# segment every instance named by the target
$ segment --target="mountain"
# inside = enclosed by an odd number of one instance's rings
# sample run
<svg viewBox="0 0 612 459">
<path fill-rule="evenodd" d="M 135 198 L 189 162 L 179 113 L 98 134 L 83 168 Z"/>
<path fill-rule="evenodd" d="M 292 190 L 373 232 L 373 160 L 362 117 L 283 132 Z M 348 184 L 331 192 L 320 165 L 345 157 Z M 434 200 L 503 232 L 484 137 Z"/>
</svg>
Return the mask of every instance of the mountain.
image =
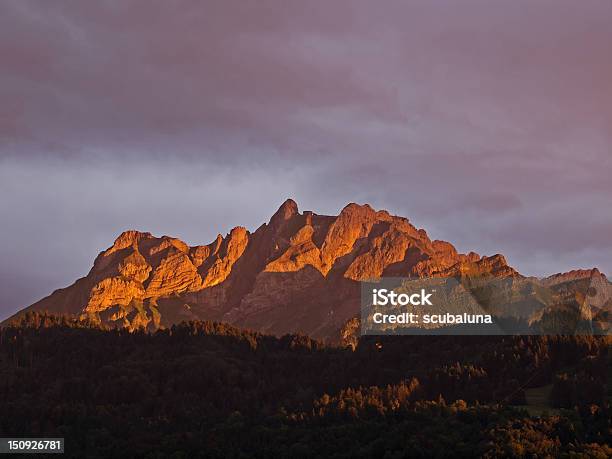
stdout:
<svg viewBox="0 0 612 459">
<path fill-rule="evenodd" d="M 360 281 L 383 277 L 449 277 L 486 276 L 499 279 L 513 279 L 520 283 L 525 278 L 509 266 L 502 255 L 480 256 L 473 252 L 461 254 L 448 242 L 430 239 L 425 230 L 416 228 L 405 218 L 391 215 L 386 211 L 376 211 L 368 205 L 349 204 L 336 216 L 319 215 L 310 211 L 299 212 L 297 203 L 290 199 L 283 203 L 269 221 L 252 233 L 242 227 L 233 228 L 224 238 L 221 234 L 208 245 L 190 246 L 176 238 L 131 230 L 119 235 L 112 246 L 98 255 L 89 273 L 67 288 L 60 289 L 9 318 L 7 322 L 29 310 L 41 310 L 85 316 L 102 323 L 134 329 L 142 327 L 153 329 L 192 319 L 224 321 L 238 326 L 275 334 L 299 331 L 317 338 L 337 337 L 351 327 L 356 330 L 355 320 L 360 310 Z M 556 289 L 578 279 L 597 277 L 603 288 L 595 301 L 598 312 L 607 309 L 612 290 L 607 279 L 596 270 L 554 275 L 539 283 L 544 289 Z"/>
</svg>

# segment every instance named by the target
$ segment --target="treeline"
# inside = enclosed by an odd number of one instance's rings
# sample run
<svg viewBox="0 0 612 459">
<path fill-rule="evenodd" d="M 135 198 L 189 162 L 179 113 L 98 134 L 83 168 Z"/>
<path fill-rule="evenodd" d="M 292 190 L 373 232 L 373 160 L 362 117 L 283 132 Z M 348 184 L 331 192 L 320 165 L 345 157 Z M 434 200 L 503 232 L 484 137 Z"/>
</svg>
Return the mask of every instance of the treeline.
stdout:
<svg viewBox="0 0 612 459">
<path fill-rule="evenodd" d="M 583 454 L 599 457 L 610 457 L 609 337 L 503 337 L 399 336 L 361 339 L 355 350 L 327 345 L 303 335 L 288 335 L 277 338 L 215 322 L 187 322 L 153 333 L 104 328 L 87 321 L 32 311 L 10 326 L 0 329 L 0 436 L 65 436 L 67 457 L 382 457 L 475 455 L 484 457 Z M 524 405 L 526 389 L 552 384 L 550 406 L 562 409 L 557 414 L 535 418 L 515 405 Z"/>
</svg>

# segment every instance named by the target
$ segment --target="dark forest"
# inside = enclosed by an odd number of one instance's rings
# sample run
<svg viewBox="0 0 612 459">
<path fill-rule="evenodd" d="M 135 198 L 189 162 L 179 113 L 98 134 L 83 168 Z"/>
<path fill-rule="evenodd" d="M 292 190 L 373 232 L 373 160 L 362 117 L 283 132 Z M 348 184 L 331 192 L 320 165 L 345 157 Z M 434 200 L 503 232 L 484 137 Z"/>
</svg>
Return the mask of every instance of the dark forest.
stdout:
<svg viewBox="0 0 612 459">
<path fill-rule="evenodd" d="M 502 337 L 402 336 L 361 339 L 354 349 L 328 345 L 301 335 L 269 336 L 214 322 L 188 322 L 153 332 L 108 329 L 74 318 L 33 312 L 0 331 L 0 437 L 65 437 L 66 457 L 139 457 L 143 458 L 242 457 L 377 457 L 381 458 L 467 456 L 494 457 L 611 457 L 610 337 L 570 336 L 512 336 Z"/>
</svg>

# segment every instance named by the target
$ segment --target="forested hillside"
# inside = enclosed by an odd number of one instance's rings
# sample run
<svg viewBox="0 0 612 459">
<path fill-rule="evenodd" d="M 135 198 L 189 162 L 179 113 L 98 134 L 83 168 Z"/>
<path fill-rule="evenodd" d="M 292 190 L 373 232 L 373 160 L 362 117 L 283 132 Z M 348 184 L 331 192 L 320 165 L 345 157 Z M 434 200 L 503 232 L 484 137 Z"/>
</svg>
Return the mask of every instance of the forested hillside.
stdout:
<svg viewBox="0 0 612 459">
<path fill-rule="evenodd" d="M 473 455 L 486 457 L 534 455 L 553 457 L 578 453 L 602 458 L 611 456 L 609 337 L 487 337 L 401 336 L 360 340 L 356 349 L 327 346 L 306 336 L 288 335 L 278 338 L 211 322 L 189 322 L 151 333 L 102 328 L 82 320 L 30 312 L 18 322 L 0 330 L 0 436 L 64 436 L 67 457 L 329 457 L 383 457 Z M 544 408 L 534 410 L 525 394 L 548 387 Z"/>
</svg>

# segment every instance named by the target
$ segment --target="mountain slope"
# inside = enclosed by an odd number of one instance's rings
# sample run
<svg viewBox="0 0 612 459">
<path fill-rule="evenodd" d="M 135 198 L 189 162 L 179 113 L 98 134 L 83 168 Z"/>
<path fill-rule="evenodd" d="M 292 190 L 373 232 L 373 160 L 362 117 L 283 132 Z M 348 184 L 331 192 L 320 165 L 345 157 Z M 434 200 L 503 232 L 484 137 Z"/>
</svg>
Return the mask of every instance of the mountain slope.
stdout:
<svg viewBox="0 0 612 459">
<path fill-rule="evenodd" d="M 410 276 L 414 277 L 479 275 L 523 279 L 506 261 L 502 255 L 482 257 L 475 253 L 461 254 L 448 242 L 431 240 L 423 229 L 417 229 L 405 218 L 394 216 L 385 211 L 376 211 L 368 205 L 349 204 L 336 216 L 319 215 L 308 211 L 300 213 L 296 202 L 286 200 L 268 222 L 252 233 L 242 227 L 237 227 L 224 237 L 220 235 L 210 244 L 191 247 L 178 239 L 130 230 L 121 234 L 112 246 L 98 255 L 90 272 L 69 287 L 58 290 L 22 311 L 41 310 L 84 315 L 101 322 L 133 329 L 140 327 L 153 329 L 190 319 L 217 320 L 276 334 L 299 331 L 321 338 L 335 336 L 346 322 L 359 314 L 359 281 L 386 276 Z M 547 280 L 551 286 L 562 283 L 563 276 Z"/>
</svg>

